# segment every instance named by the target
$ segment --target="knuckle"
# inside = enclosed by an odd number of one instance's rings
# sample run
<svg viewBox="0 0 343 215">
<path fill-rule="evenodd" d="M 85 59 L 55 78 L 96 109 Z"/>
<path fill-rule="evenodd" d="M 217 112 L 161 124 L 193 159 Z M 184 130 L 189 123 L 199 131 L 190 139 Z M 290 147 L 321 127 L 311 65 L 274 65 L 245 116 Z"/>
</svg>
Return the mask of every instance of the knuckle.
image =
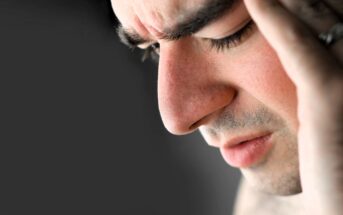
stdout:
<svg viewBox="0 0 343 215">
<path fill-rule="evenodd" d="M 310 17 L 311 19 L 315 18 L 316 19 L 320 19 L 325 15 L 330 15 L 333 13 L 332 12 L 328 6 L 321 0 L 303 0 L 299 1 L 289 0 L 282 0 L 285 6 L 291 10 L 294 13 L 302 17 Z"/>
<path fill-rule="evenodd" d="M 322 17 L 329 17 L 333 18 L 334 16 L 334 15 L 330 9 L 322 2 L 324 1 L 319 1 L 315 0 L 317 1 L 304 1 L 307 2 L 303 6 L 300 12 L 300 14 L 304 14 L 305 17 L 310 17 L 308 18 L 313 19 L 320 20 L 324 18 Z"/>
<path fill-rule="evenodd" d="M 298 23 L 294 22 L 292 22 L 288 27 L 288 28 L 285 32 L 285 34 L 286 42 L 297 45 L 298 44 L 303 44 L 307 42 L 311 35 L 308 30 Z"/>
<path fill-rule="evenodd" d="M 342 0 L 325 0 L 326 4 L 327 2 L 328 7 L 329 7 L 334 10 L 337 14 L 337 15 L 341 16 L 342 19 L 343 13 L 343 7 Z"/>
<path fill-rule="evenodd" d="M 302 8 L 305 12 L 307 10 L 312 13 L 320 13 L 327 12 L 328 10 L 328 9 L 324 3 L 320 0 L 307 0 L 306 2 L 305 0 Z"/>
</svg>

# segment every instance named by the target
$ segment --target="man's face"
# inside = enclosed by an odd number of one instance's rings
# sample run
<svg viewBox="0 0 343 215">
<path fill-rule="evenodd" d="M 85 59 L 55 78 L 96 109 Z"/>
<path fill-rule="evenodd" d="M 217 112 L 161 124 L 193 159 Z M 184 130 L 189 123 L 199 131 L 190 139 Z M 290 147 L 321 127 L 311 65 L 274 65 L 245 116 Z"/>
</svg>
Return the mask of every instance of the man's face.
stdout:
<svg viewBox="0 0 343 215">
<path fill-rule="evenodd" d="M 242 1 L 214 0 L 112 0 L 113 8 L 123 27 L 121 33 L 125 32 L 126 42 L 143 48 L 159 45 L 158 97 L 160 111 L 165 127 L 172 133 L 179 135 L 189 133 L 198 129 L 204 137 L 208 144 L 219 148 L 224 158 L 230 165 L 240 168 L 248 182 L 259 189 L 271 193 L 284 195 L 297 193 L 301 191 L 299 176 L 296 135 L 298 126 L 296 109 L 297 105 L 295 87 L 285 73 L 276 55 L 253 23 Z M 131 35 L 129 40 L 127 35 Z"/>
</svg>

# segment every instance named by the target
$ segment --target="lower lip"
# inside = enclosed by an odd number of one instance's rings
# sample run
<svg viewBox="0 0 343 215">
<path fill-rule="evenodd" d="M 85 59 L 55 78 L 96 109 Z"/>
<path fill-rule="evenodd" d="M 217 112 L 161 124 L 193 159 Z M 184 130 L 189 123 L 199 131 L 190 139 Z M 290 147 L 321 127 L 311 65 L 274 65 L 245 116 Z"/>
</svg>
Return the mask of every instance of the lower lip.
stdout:
<svg viewBox="0 0 343 215">
<path fill-rule="evenodd" d="M 234 146 L 228 147 L 222 147 L 220 150 L 222 155 L 227 163 L 233 167 L 244 168 L 251 166 L 255 164 L 263 158 L 271 148 L 272 145 L 270 140 L 271 134 L 263 136 Z"/>
</svg>

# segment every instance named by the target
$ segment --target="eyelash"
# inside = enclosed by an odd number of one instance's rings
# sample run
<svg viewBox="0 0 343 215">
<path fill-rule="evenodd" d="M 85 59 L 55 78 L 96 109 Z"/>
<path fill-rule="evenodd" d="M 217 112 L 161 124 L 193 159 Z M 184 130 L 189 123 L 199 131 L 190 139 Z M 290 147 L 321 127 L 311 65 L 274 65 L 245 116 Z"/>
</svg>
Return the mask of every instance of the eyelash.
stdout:
<svg viewBox="0 0 343 215">
<path fill-rule="evenodd" d="M 207 39 L 210 43 L 211 48 L 215 48 L 218 51 L 224 51 L 225 49 L 229 49 L 238 46 L 241 42 L 243 38 L 252 28 L 254 23 L 252 19 L 243 27 L 235 33 L 224 38 L 220 39 Z M 142 57 L 142 61 L 144 61 L 149 58 L 151 58 L 155 61 L 158 62 L 159 54 L 159 43 L 155 43 L 147 48 L 148 49 L 145 49 Z"/>
<path fill-rule="evenodd" d="M 211 47 L 211 48 L 215 48 L 218 51 L 223 51 L 226 49 L 228 49 L 233 48 L 237 46 L 241 43 L 244 36 L 251 31 L 254 23 L 253 20 L 251 20 L 243 27 L 235 33 L 224 38 L 220 39 L 209 39 Z"/>
</svg>

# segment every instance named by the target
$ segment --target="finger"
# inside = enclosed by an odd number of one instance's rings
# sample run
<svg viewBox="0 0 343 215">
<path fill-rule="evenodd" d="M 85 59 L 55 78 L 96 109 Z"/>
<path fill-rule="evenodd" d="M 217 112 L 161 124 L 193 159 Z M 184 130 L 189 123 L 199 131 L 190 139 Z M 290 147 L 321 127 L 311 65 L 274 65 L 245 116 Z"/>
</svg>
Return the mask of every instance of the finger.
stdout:
<svg viewBox="0 0 343 215">
<path fill-rule="evenodd" d="M 330 8 L 334 11 L 335 11 L 337 15 L 340 19 L 340 22 L 343 22 L 343 4 L 342 0 L 325 0 L 325 1 Z M 337 41 L 335 45 L 331 48 L 336 55 L 340 57 L 341 62 L 343 62 L 343 39 L 342 39 L 338 41 Z"/>
<path fill-rule="evenodd" d="M 258 26 L 261 32 L 278 54 L 281 62 L 289 76 L 298 88 L 315 88 L 316 86 L 325 84 L 327 79 L 332 78 L 339 70 L 337 59 L 333 58 L 331 53 L 323 46 L 318 41 L 317 37 L 297 18 L 287 10 L 276 0 L 244 0 L 250 14 Z"/>
<path fill-rule="evenodd" d="M 343 13 L 343 5 L 342 0 L 325 0 L 326 3 L 327 1 L 327 3 L 332 9 L 333 10 L 337 13 L 337 15 L 341 17 L 342 19 Z"/>
<path fill-rule="evenodd" d="M 321 32 L 326 31 L 332 26 L 339 21 L 339 20 L 335 13 L 328 7 L 324 1 L 320 0 L 280 0 L 281 3 L 295 15 L 298 17 L 318 33 Z"/>
<path fill-rule="evenodd" d="M 336 12 L 323 0 L 280 0 L 281 3 L 291 12 L 298 17 L 307 25 L 314 31 L 314 35 L 319 35 L 320 33 L 327 32 L 337 23 L 340 22 L 340 19 Z M 343 41 L 338 41 L 335 45 L 330 47 L 330 49 L 335 56 L 342 62 L 343 60 Z"/>
</svg>

